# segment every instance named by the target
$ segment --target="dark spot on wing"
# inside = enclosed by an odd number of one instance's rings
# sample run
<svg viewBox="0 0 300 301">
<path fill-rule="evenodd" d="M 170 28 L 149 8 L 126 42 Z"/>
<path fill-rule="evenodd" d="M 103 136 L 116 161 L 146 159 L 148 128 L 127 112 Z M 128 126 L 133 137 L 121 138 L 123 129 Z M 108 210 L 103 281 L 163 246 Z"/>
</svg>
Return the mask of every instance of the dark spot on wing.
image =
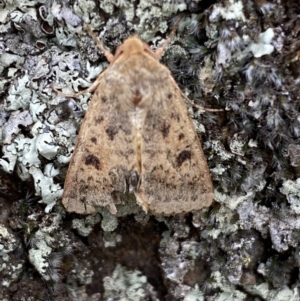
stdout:
<svg viewBox="0 0 300 301">
<path fill-rule="evenodd" d="M 88 154 L 90 155 L 86 156 L 85 160 L 85 164 L 87 165 L 91 165 L 97 169 L 98 171 L 100 168 L 100 162 L 99 158 L 92 154 Z"/>
<path fill-rule="evenodd" d="M 168 99 L 171 99 L 173 95 L 171 94 L 173 93 L 169 93 L 167 96 Z"/>
<path fill-rule="evenodd" d="M 94 144 L 97 144 L 97 138 L 96 137 L 92 137 L 91 140 Z"/>
<path fill-rule="evenodd" d="M 107 97 L 106 96 L 102 96 L 101 99 L 103 103 L 106 103 L 107 99 Z"/>
<path fill-rule="evenodd" d="M 141 95 L 140 91 L 136 90 L 134 93 L 134 96 L 132 101 L 135 106 L 139 106 L 137 105 L 141 102 L 142 98 L 142 93 Z"/>
<path fill-rule="evenodd" d="M 102 123 L 101 122 L 105 119 L 101 116 L 95 119 L 96 124 Z"/>
<path fill-rule="evenodd" d="M 183 133 L 180 133 L 178 137 L 179 141 L 181 140 L 185 137 Z"/>
<path fill-rule="evenodd" d="M 171 119 L 173 119 L 177 120 L 178 123 L 180 120 L 179 114 L 175 113 L 172 112 L 170 115 Z"/>
<path fill-rule="evenodd" d="M 110 140 L 114 140 L 115 135 L 118 133 L 118 128 L 117 128 L 113 126 L 109 126 L 106 130 L 106 132 Z"/>
<path fill-rule="evenodd" d="M 177 160 L 177 165 L 180 167 L 184 161 L 192 159 L 191 158 L 191 152 L 187 150 L 182 150 L 184 151 L 181 151 L 179 155 L 177 157 L 176 162 Z"/>
<path fill-rule="evenodd" d="M 169 124 L 164 121 L 163 126 L 162 124 L 161 130 L 163 137 L 166 138 L 168 136 L 170 127 L 170 124 Z"/>
</svg>

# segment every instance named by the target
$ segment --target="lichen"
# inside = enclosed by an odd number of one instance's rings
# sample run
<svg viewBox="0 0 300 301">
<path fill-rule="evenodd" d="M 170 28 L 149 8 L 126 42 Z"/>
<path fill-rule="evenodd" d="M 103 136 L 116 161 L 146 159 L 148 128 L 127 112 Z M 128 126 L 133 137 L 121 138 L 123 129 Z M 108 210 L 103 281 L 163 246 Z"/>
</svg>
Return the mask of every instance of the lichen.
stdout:
<svg viewBox="0 0 300 301">
<path fill-rule="evenodd" d="M 100 286 L 104 284 L 105 298 L 122 297 L 128 300 L 163 299 L 191 301 L 198 300 L 243 300 L 247 298 L 260 298 L 266 300 L 299 300 L 298 278 L 300 225 L 299 220 L 299 127 L 299 28 L 297 5 L 292 2 L 247 1 L 231 0 L 207 4 L 202 1 L 102 1 L 98 2 L 78 0 L 73 3 L 65 1 L 6 1 L 0 4 L 0 92 L 3 100 L 0 105 L 1 168 L 4 174 L 11 173 L 20 185 L 22 192 L 30 196 L 15 200 L 3 193 L 6 184 L 2 172 L 0 179 L 1 217 L 0 234 L 0 270 L 3 299 L 30 300 L 33 288 L 49 295 L 38 298 L 43 301 L 51 295 L 56 300 L 67 297 L 80 300 L 104 299 Z M 180 217 L 154 217 L 149 213 L 145 214 L 133 199 L 125 197 L 123 204 L 118 204 L 118 215 L 112 215 L 103 207 L 96 216 L 82 217 L 67 214 L 59 203 L 66 170 L 73 152 L 79 127 L 89 103 L 90 93 L 71 99 L 56 94 L 51 85 L 66 93 L 77 92 L 89 86 L 108 64 L 103 54 L 83 28 L 83 22 L 89 23 L 104 45 L 113 52 L 130 34 L 139 34 L 154 50 L 163 43 L 183 9 L 185 14 L 161 61 L 169 68 L 184 94 L 202 106 L 225 109 L 217 113 L 201 112 L 188 105 L 214 180 L 215 204 L 210 208 Z M 136 230 L 128 233 L 123 229 L 129 225 Z M 128 238 L 133 236 L 135 244 L 126 245 Z M 139 245 L 139 241 L 147 241 L 146 247 Z"/>
<path fill-rule="evenodd" d="M 285 196 L 286 194 L 287 199 L 291 206 L 291 208 L 296 214 L 300 214 L 300 178 L 297 178 L 295 182 L 291 180 L 288 180 L 283 183 L 282 188 L 280 188 L 281 194 L 282 192 Z"/>
<path fill-rule="evenodd" d="M 18 258 L 14 252 L 19 248 L 20 242 L 10 230 L 9 228 L 2 224 L 0 224 L 0 271 L 1 279 L 0 283 L 1 291 L 5 289 L 10 287 L 11 284 L 18 280 L 22 273 L 24 269 L 24 260 Z"/>
<path fill-rule="evenodd" d="M 118 298 L 130 301 L 140 301 L 145 300 L 146 296 L 148 295 L 147 290 L 147 285 L 150 286 L 147 282 L 147 278 L 139 271 L 132 271 L 128 270 L 120 265 L 117 265 L 113 272 L 111 277 L 104 277 L 104 286 L 105 290 L 104 297 L 108 299 L 113 297 L 114 298 L 118 297 Z"/>
<path fill-rule="evenodd" d="M 99 214 L 97 214 L 93 216 L 89 216 L 84 219 L 73 219 L 72 222 L 72 228 L 77 230 L 75 231 L 77 231 L 79 235 L 86 237 L 90 234 L 93 229 L 94 226 L 101 221 L 101 218 Z"/>
</svg>

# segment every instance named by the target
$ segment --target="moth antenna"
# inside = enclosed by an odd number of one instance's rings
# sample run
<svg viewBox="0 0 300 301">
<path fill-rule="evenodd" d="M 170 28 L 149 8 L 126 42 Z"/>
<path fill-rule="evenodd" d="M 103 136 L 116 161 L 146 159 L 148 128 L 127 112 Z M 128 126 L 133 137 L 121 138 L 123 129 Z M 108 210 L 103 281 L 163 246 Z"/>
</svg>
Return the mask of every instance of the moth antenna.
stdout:
<svg viewBox="0 0 300 301">
<path fill-rule="evenodd" d="M 110 51 L 106 49 L 98 38 L 93 31 L 90 25 L 89 24 L 85 24 L 85 28 L 88 32 L 94 41 L 97 45 L 100 50 L 102 50 L 107 60 L 111 63 L 113 61 L 114 57 L 114 56 Z"/>
<path fill-rule="evenodd" d="M 183 16 L 181 16 L 176 22 L 174 25 L 172 30 L 169 36 L 166 40 L 163 45 L 156 50 L 154 54 L 156 58 L 156 59 L 160 60 L 164 52 L 164 51 L 174 36 L 176 31 L 177 31 L 179 24 L 183 18 Z"/>
</svg>

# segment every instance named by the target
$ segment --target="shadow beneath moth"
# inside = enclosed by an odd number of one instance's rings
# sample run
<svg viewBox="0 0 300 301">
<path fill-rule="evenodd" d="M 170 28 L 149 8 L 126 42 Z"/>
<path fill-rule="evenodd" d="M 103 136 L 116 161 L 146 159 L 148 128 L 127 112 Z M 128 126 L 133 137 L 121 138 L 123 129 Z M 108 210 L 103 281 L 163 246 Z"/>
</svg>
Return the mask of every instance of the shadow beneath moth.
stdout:
<svg viewBox="0 0 300 301">
<path fill-rule="evenodd" d="M 58 93 L 68 97 L 76 97 L 84 93 L 94 91 L 91 101 L 80 129 L 74 153 L 71 159 L 65 182 L 62 202 L 67 211 L 82 214 L 91 214 L 97 212 L 97 208 L 106 206 L 113 215 L 117 213 L 116 204 L 122 203 L 122 196 L 126 193 L 134 193 L 137 202 L 145 212 L 149 211 L 155 214 L 171 215 L 188 212 L 210 206 L 214 199 L 213 186 L 207 162 L 191 118 L 184 102 L 184 97 L 168 69 L 159 62 L 165 48 L 173 36 L 175 29 L 163 46 L 154 52 L 136 36 L 129 37 L 124 43 L 117 48 L 115 55 L 106 50 L 89 27 L 87 29 L 110 63 L 108 67 L 87 90 L 71 95 L 61 93 L 54 88 Z"/>
</svg>

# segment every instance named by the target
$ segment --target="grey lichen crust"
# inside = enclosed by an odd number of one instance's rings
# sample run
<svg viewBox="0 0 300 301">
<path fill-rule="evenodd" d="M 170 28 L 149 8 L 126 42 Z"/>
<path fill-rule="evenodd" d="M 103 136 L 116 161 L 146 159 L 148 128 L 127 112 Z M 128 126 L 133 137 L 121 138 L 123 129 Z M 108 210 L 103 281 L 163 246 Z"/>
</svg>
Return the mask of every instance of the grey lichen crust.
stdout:
<svg viewBox="0 0 300 301">
<path fill-rule="evenodd" d="M 117 298 L 121 300 L 136 301 L 141 301 L 145 300 L 151 296 L 151 300 L 158 300 L 153 292 L 152 293 L 153 289 L 149 283 L 147 283 L 147 277 L 143 276 L 140 271 L 132 271 L 128 270 L 120 265 L 118 264 L 113 272 L 111 277 L 105 277 L 103 280 L 105 291 L 104 296 L 107 300 L 111 300 Z"/>
<path fill-rule="evenodd" d="M 168 300 L 251 300 L 300 301 L 299 289 L 300 185 L 299 169 L 300 163 L 299 67 L 300 31 L 298 7 L 290 1 L 261 1 L 223 0 L 211 2 L 207 7 L 205 1 L 162 1 L 158 0 L 128 1 L 100 1 L 30 0 L 24 1 L 5 1 L 0 3 L 0 140 L 1 144 L 0 167 L 5 173 L 16 175 L 24 189 L 24 198 L 14 201 L 7 197 L 0 204 L 9 203 L 9 214 L 0 213 L 0 300 L 8 300 L 13 293 L 15 300 L 46 300 L 46 295 L 55 300 L 68 297 L 74 300 Z M 201 105 L 225 109 L 220 113 L 210 113 L 189 109 L 197 131 L 203 135 L 203 148 L 208 160 L 215 187 L 215 206 L 183 216 L 163 217 L 146 215 L 131 198 L 118 205 L 118 215 L 113 215 L 104 207 L 96 216 L 69 216 L 59 202 L 62 196 L 65 173 L 73 151 L 79 128 L 91 95 L 85 94 L 76 99 L 60 96 L 52 90 L 51 85 L 66 93 L 73 93 L 89 87 L 96 77 L 108 64 L 103 55 L 83 29 L 83 22 L 89 23 L 106 47 L 112 51 L 130 35 L 136 33 L 154 48 L 162 44 L 182 10 L 185 14 L 163 59 L 184 93 Z M 4 180 L 0 179 L 1 198 Z"/>
<path fill-rule="evenodd" d="M 13 252 L 18 249 L 20 244 L 20 240 L 15 236 L 9 228 L 2 224 L 0 224 L 0 267 L 1 283 L 0 287 L 5 288 L 9 288 L 11 284 L 19 278 L 24 268 L 24 260 L 18 258 Z"/>
</svg>

